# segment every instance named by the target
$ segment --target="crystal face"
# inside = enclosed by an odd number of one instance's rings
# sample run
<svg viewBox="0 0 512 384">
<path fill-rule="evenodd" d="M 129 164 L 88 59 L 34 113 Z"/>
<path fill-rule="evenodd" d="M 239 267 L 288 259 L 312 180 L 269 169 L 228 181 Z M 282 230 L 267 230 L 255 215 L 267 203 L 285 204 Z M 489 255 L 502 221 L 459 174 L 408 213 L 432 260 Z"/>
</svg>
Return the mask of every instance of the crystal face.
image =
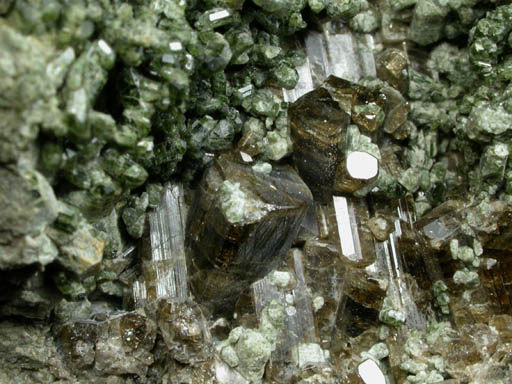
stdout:
<svg viewBox="0 0 512 384">
<path fill-rule="evenodd" d="M 248 164 L 243 161 L 238 153 L 228 153 L 218 157 L 211 168 L 206 171 L 189 214 L 187 243 L 191 251 L 190 270 L 193 292 L 198 298 L 219 309 L 235 300 L 237 296 L 253 282 L 278 266 L 290 248 L 300 228 L 303 218 L 312 202 L 310 191 L 292 168 L 284 166 L 274 166 L 270 173 L 257 172 Z"/>
<path fill-rule="evenodd" d="M 349 174 L 352 178 L 357 179 L 368 180 L 376 177 L 378 172 L 378 162 L 376 158 L 364 152 L 359 152 L 352 152 L 347 156 L 346 163 L 346 167 Z"/>
<path fill-rule="evenodd" d="M 146 238 L 143 259 L 143 278 L 133 284 L 134 298 L 137 304 L 142 304 L 146 301 L 154 301 L 161 298 L 175 298 L 184 300 L 188 298 L 187 268 L 185 250 L 185 232 L 186 212 L 183 197 L 183 187 L 179 184 L 169 184 L 164 187 L 159 207 L 153 212 L 149 212 L 149 242 Z"/>
<path fill-rule="evenodd" d="M 358 373 L 361 379 L 364 384 L 382 384 L 386 383 L 385 377 L 381 369 L 375 361 L 371 360 L 366 360 L 358 366 Z"/>
</svg>

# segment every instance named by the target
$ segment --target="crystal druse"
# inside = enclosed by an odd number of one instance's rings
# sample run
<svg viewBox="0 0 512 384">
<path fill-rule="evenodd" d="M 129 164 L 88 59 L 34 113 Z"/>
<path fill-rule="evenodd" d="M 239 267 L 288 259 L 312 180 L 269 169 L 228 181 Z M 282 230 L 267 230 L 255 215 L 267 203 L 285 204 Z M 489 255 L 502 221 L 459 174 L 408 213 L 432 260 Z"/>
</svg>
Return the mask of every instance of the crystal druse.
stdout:
<svg viewBox="0 0 512 384">
<path fill-rule="evenodd" d="M 509 384 L 512 377 L 512 6 L 503 0 L 148 0 L 3 0 L 0 9 L 0 231 L 0 383 L 210 384 L 413 384 Z"/>
</svg>

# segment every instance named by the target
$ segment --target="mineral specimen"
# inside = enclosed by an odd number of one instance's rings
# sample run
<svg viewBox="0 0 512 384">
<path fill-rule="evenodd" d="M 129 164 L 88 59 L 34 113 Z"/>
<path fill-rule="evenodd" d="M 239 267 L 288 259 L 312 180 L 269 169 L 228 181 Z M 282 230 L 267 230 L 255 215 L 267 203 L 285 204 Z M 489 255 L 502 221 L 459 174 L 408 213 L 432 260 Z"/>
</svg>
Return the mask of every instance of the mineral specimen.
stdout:
<svg viewBox="0 0 512 384">
<path fill-rule="evenodd" d="M 365 88 L 334 77 L 329 77 L 321 87 L 303 96 L 290 107 L 290 122 L 294 144 L 294 158 L 301 175 L 312 190 L 316 198 L 325 201 L 335 192 L 353 192 L 374 181 L 378 175 L 380 153 L 374 154 L 371 145 L 361 146 L 361 135 L 355 136 L 349 128 L 351 121 L 371 134 L 383 120 L 383 113 L 378 95 Z"/>
<path fill-rule="evenodd" d="M 0 208 L 0 383 L 160 383 L 173 384 L 508 383 L 512 381 L 512 226 L 511 116 L 512 112 L 512 6 L 505 1 L 456 0 L 219 0 L 191 1 L 0 0 Z"/>
<path fill-rule="evenodd" d="M 272 270 L 284 259 L 298 232 L 305 214 L 311 203 L 311 192 L 292 168 L 284 166 L 273 166 L 270 173 L 255 172 L 250 165 L 244 162 L 238 152 L 220 155 L 205 173 L 189 213 L 187 241 L 191 251 L 190 270 L 190 279 L 194 295 L 206 305 L 212 306 L 217 311 L 227 309 L 229 303 L 234 301 L 239 294 L 253 282 Z"/>
</svg>

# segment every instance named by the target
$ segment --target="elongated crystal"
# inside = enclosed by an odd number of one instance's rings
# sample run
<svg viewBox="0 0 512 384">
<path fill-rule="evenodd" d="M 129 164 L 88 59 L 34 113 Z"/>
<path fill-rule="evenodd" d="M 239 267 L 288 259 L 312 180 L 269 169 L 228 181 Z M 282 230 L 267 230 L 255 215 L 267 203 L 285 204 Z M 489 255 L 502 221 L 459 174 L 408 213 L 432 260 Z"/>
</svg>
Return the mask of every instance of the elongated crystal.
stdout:
<svg viewBox="0 0 512 384">
<path fill-rule="evenodd" d="M 148 214 L 149 225 L 150 229 L 149 239 L 145 239 L 145 245 L 142 250 L 143 256 L 143 278 L 136 282 L 133 287 L 135 302 L 153 301 L 162 298 L 175 298 L 179 300 L 185 300 L 188 296 L 187 269 L 185 251 L 185 226 L 186 210 L 183 198 L 183 187 L 179 184 L 168 183 L 164 189 L 159 207 Z"/>
<path fill-rule="evenodd" d="M 306 35 L 302 49 L 306 54 L 306 63 L 296 68 L 299 75 L 299 80 L 296 87 L 292 90 L 283 90 L 285 101 L 293 102 L 322 83 L 326 79 L 332 75 L 351 81 L 357 82 L 361 78 L 367 76 L 376 76 L 376 68 L 373 50 L 374 45 L 373 38 L 370 34 L 353 34 L 350 29 L 335 23 L 328 22 L 321 26 L 321 31 L 311 31 Z"/>
<path fill-rule="evenodd" d="M 307 240 L 303 248 L 305 253 L 304 264 L 304 273 L 307 284 L 311 292 L 315 313 L 315 323 L 317 324 L 320 345 L 325 346 L 329 346 L 336 325 L 336 321 L 344 292 L 344 288 L 347 283 L 347 267 L 342 263 L 338 253 L 338 248 L 332 243 L 328 241 L 319 239 Z"/>
<path fill-rule="evenodd" d="M 288 264 L 292 266 L 292 271 L 275 271 L 252 285 L 252 292 L 257 318 L 262 329 L 268 316 L 265 312 L 270 304 L 276 301 L 283 304 L 284 322 L 277 339 L 275 349 L 272 353 L 270 362 L 267 369 L 267 375 L 270 380 L 282 382 L 289 382 L 292 377 L 296 377 L 304 367 L 319 367 L 326 366 L 329 360 L 325 352 L 322 348 L 321 342 L 318 336 L 314 313 L 320 309 L 323 304 L 317 302 L 324 298 L 318 295 L 322 293 L 311 284 L 310 270 L 318 266 L 309 264 L 309 257 L 298 249 L 293 249 L 289 255 Z M 317 274 L 316 278 L 323 278 L 326 276 Z M 318 296 L 313 298 L 312 293 Z"/>
</svg>

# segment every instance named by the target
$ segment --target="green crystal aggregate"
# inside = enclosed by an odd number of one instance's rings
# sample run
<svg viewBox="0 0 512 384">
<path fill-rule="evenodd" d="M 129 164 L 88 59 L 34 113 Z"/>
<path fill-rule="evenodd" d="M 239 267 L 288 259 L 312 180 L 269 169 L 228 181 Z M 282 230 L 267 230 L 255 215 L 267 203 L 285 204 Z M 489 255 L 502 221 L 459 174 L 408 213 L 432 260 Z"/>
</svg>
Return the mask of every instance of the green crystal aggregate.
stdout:
<svg viewBox="0 0 512 384">
<path fill-rule="evenodd" d="M 482 270 L 497 260 L 483 254 L 486 240 L 497 254 L 511 251 L 488 235 L 508 228 L 489 221 L 507 210 L 512 201 L 512 5 L 498 1 L 468 0 L 389 0 L 377 3 L 364 0 L 224 0 L 188 1 L 158 0 L 125 2 L 120 0 L 0 1 L 0 203 L 0 270 L 7 278 L 0 299 L 0 329 L 1 383 L 93 382 L 100 377 L 105 383 L 175 382 L 172 372 L 189 370 L 196 381 L 214 374 L 205 356 L 191 362 L 176 351 L 189 343 L 212 343 L 204 329 L 201 342 L 193 331 L 199 326 L 183 314 L 191 324 L 174 340 L 164 331 L 170 321 L 162 313 L 156 326 L 149 308 L 146 315 L 134 311 L 129 292 L 140 271 L 140 260 L 132 245 L 142 246 L 148 227 L 146 213 L 159 205 L 163 182 L 179 179 L 194 189 L 203 170 L 211 165 L 216 154 L 235 149 L 251 157 L 251 170 L 262 178 L 272 173 L 276 163 L 290 164 L 295 150 L 284 93 L 300 85 L 299 69 L 307 60 L 299 46 L 307 31 L 317 31 L 322 22 L 344 23 L 358 36 L 373 34 L 376 74 L 343 85 L 353 90 L 353 100 L 336 94 L 337 85 L 324 86 L 330 93 L 332 110 L 348 115 L 336 151 L 364 151 L 379 160 L 379 176 L 352 194 L 360 198 L 396 200 L 406 195 L 411 197 L 420 220 L 433 218 L 451 200 L 463 202 L 465 208 L 453 210 L 461 217 L 460 230 L 442 246 L 445 263 L 450 265 L 449 279 L 434 281 L 428 289 L 439 320 L 420 330 L 406 328 L 406 317 L 386 295 L 374 317 L 392 330 L 380 343 L 367 346 L 361 357 L 380 361 L 384 371 L 405 383 L 432 383 L 469 376 L 456 363 L 444 347 L 464 333 L 496 334 L 492 323 L 454 328 L 446 321 L 464 301 L 470 308 L 483 289 Z M 263 310 L 258 329 L 243 323 L 215 341 L 219 357 L 246 382 L 265 382 L 283 324 L 283 303 L 276 300 Z M 246 220 L 248 199 L 238 184 L 225 180 L 219 188 L 219 206 L 227 222 L 236 224 Z M 503 351 L 503 362 L 482 354 L 499 368 L 482 367 L 481 382 L 506 383 L 505 365 L 512 366 L 510 355 Z M 388 340 L 401 332 L 406 340 L 398 362 Z M 302 345 L 304 354 L 319 355 L 314 342 Z M 300 382 L 308 383 L 332 373 L 316 372 Z M 391 230 L 376 229 L 375 238 L 384 242 Z M 321 314 L 330 304 L 321 304 L 317 295 L 315 310 Z M 472 344 L 467 355 L 479 355 Z M 116 311 L 124 311 L 121 317 L 109 317 Z M 167 363 L 166 348 L 174 353 Z M 61 343 L 67 357 L 60 358 Z"/>
</svg>

